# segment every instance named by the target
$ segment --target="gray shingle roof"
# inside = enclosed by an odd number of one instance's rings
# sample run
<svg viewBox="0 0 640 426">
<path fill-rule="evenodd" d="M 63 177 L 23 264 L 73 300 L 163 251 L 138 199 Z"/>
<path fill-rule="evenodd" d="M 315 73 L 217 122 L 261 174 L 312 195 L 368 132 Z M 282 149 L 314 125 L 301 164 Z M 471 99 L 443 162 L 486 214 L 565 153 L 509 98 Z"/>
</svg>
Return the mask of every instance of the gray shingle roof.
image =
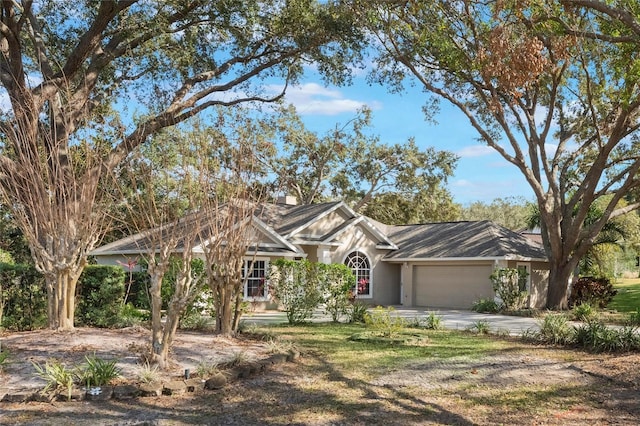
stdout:
<svg viewBox="0 0 640 426">
<path fill-rule="evenodd" d="M 464 258 L 501 258 L 509 256 L 520 256 L 525 258 L 546 259 L 546 255 L 542 246 L 531 241 L 522 235 L 489 221 L 479 221 L 477 222 L 453 222 L 398 226 L 388 226 L 387 231 L 390 238 L 398 246 L 398 250 L 388 253 L 385 260 L 401 259 Z"/>
<path fill-rule="evenodd" d="M 284 236 L 297 229 L 311 222 L 316 218 L 328 212 L 341 202 L 330 202 L 320 204 L 300 205 L 266 204 L 256 210 L 256 216 L 273 228 L 278 233 Z"/>
</svg>

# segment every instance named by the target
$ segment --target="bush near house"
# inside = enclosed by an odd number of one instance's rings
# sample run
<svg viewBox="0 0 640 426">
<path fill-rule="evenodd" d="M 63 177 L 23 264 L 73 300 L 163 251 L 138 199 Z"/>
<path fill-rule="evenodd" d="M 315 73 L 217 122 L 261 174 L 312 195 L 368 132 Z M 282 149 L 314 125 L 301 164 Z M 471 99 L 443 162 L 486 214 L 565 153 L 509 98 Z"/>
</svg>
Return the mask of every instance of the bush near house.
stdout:
<svg viewBox="0 0 640 426">
<path fill-rule="evenodd" d="M 121 266 L 95 265 L 88 265 L 84 270 L 77 283 L 79 297 L 76 309 L 76 324 L 88 326 L 103 327 L 114 327 L 118 325 L 123 303 L 125 291 L 125 272 Z"/>
<path fill-rule="evenodd" d="M 518 310 L 524 307 L 526 301 L 528 296 L 528 292 L 523 287 L 522 283 L 526 276 L 523 271 L 513 268 L 501 268 L 495 270 L 490 276 L 490 280 L 492 281 L 493 289 L 502 302 L 502 309 L 509 310 Z"/>
<path fill-rule="evenodd" d="M 347 266 L 340 264 L 325 264 L 311 262 L 305 259 L 297 261 L 283 259 L 279 259 L 273 262 L 269 277 L 271 294 L 283 307 L 287 315 L 288 322 L 293 325 L 310 319 L 314 311 L 324 302 L 325 312 L 330 314 L 336 323 L 342 315 L 349 315 L 351 304 L 351 296 L 354 280 L 353 273 Z"/>
<path fill-rule="evenodd" d="M 606 278 L 584 277 L 580 277 L 572 286 L 571 294 L 569 300 L 569 305 L 570 307 L 587 303 L 600 308 L 605 308 L 617 293 L 610 279 Z"/>
</svg>

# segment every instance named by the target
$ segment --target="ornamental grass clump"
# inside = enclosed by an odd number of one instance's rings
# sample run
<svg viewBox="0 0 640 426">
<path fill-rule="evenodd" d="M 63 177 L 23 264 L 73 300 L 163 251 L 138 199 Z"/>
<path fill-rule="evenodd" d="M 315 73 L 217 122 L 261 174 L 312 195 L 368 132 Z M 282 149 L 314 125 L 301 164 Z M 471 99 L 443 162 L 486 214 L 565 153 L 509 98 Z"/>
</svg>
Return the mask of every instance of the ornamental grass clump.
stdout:
<svg viewBox="0 0 640 426">
<path fill-rule="evenodd" d="M 85 364 L 78 370 L 77 375 L 80 383 L 84 384 L 87 388 L 104 386 L 109 384 L 113 380 L 120 377 L 120 370 L 117 366 L 117 359 L 107 360 L 99 358 L 94 354 L 90 356 L 85 356 Z"/>
<path fill-rule="evenodd" d="M 540 324 L 540 330 L 535 335 L 536 340 L 546 343 L 557 345 L 564 345 L 572 342 L 573 338 L 573 331 L 565 315 L 561 314 L 551 314 L 544 317 L 544 318 Z"/>
<path fill-rule="evenodd" d="M 36 371 L 37 376 L 45 380 L 46 384 L 43 390 L 45 393 L 51 390 L 55 391 L 61 389 L 67 390 L 66 391 L 68 399 L 71 400 L 71 396 L 74 383 L 76 376 L 73 371 L 57 360 L 45 361 L 45 365 L 43 366 L 36 362 L 32 363 Z"/>
<path fill-rule="evenodd" d="M 406 326 L 406 322 L 403 318 L 393 315 L 394 309 L 393 307 L 384 308 L 382 307 L 377 307 L 365 315 L 365 321 L 366 325 L 384 337 L 390 338 L 394 337 L 403 331 Z"/>
</svg>

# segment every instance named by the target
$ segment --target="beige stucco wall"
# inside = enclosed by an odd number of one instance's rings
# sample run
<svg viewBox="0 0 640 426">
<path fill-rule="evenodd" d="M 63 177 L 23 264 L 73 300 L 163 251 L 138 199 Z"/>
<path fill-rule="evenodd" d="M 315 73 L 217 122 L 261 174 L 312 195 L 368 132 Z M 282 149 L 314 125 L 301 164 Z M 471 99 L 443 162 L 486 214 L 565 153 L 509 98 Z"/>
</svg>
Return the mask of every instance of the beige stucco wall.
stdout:
<svg viewBox="0 0 640 426">
<path fill-rule="evenodd" d="M 530 268 L 530 295 L 528 305 L 529 308 L 543 308 L 546 304 L 546 300 L 548 284 L 549 267 L 547 262 L 534 262 L 512 261 L 508 261 L 508 268 L 516 268 L 518 264 L 528 264 Z"/>
</svg>

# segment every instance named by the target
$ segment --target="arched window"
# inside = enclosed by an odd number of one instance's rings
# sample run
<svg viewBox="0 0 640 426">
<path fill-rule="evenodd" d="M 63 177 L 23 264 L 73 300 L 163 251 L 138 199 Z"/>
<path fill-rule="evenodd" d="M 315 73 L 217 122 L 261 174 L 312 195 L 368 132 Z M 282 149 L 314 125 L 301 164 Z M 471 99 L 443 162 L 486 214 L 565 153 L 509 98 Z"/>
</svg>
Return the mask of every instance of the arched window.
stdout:
<svg viewBox="0 0 640 426">
<path fill-rule="evenodd" d="M 351 269 L 356 278 L 355 284 L 356 294 L 361 297 L 371 297 L 372 293 L 371 280 L 371 266 L 368 257 L 363 253 L 359 251 L 354 251 L 347 256 L 345 260 L 345 265 Z"/>
</svg>

